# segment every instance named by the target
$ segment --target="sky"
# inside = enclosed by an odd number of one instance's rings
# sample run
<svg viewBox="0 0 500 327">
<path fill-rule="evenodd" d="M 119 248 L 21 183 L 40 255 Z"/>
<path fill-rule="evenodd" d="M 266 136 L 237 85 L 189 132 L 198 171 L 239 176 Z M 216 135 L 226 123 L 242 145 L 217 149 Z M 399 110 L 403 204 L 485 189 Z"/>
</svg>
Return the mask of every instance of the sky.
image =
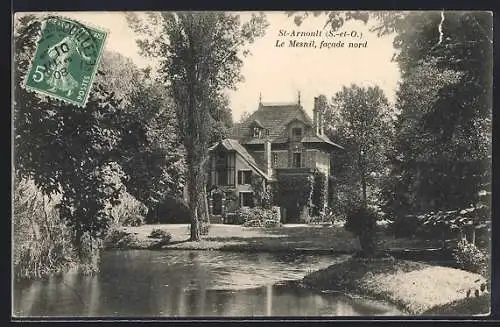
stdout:
<svg viewBox="0 0 500 327">
<path fill-rule="evenodd" d="M 323 94 L 330 98 L 344 86 L 348 86 L 353 83 L 364 86 L 378 85 L 383 90 L 389 101 L 393 102 L 399 78 L 399 71 L 396 63 L 391 61 L 394 51 L 392 44 L 393 36 L 379 37 L 369 31 L 369 26 L 361 22 L 347 22 L 341 30 L 349 34 L 353 31 L 364 36 L 356 42 L 366 42 L 366 48 L 348 48 L 348 42 L 353 41 L 353 38 L 325 38 L 328 28 L 323 30 L 327 17 L 323 15 L 316 17 L 310 16 L 299 26 L 295 25 L 294 21 L 283 12 L 265 12 L 269 23 L 265 36 L 255 41 L 249 48 L 251 55 L 244 58 L 244 65 L 241 72 L 245 80 L 237 85 L 237 91 L 228 91 L 234 120 L 238 121 L 242 113 L 246 112 L 250 113 L 257 109 L 260 94 L 263 102 L 297 102 L 299 91 L 302 106 L 311 115 L 314 97 Z M 152 63 L 141 55 L 135 41 L 138 36 L 129 28 L 123 12 L 64 12 L 59 14 L 107 30 L 109 34 L 106 46 L 107 50 L 118 52 L 130 58 L 140 67 L 145 67 Z M 322 29 L 322 37 L 279 37 L 280 30 L 302 32 L 313 32 Z M 314 39 L 318 48 L 287 47 L 291 39 L 308 42 Z M 318 49 L 322 40 L 328 42 L 344 41 L 345 48 Z M 286 42 L 284 47 L 275 47 L 277 40 Z M 250 13 L 241 13 L 242 20 L 248 19 Z"/>
</svg>

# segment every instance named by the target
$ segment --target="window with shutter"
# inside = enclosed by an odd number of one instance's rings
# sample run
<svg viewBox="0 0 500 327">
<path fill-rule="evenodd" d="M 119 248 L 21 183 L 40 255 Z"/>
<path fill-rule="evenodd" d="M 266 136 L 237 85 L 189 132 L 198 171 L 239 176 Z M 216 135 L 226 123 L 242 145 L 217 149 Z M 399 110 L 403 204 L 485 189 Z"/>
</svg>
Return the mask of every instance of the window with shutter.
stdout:
<svg viewBox="0 0 500 327">
<path fill-rule="evenodd" d="M 238 184 L 240 185 L 251 184 L 251 173 L 253 173 L 249 170 L 239 170 L 238 173 Z"/>
</svg>

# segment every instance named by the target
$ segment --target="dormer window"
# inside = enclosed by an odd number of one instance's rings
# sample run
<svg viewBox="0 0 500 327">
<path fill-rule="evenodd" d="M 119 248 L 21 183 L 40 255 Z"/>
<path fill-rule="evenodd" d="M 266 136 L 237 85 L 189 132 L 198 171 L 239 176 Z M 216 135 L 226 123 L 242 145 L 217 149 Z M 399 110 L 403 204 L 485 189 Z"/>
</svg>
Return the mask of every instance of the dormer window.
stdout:
<svg viewBox="0 0 500 327">
<path fill-rule="evenodd" d="M 301 140 L 302 136 L 302 128 L 294 128 L 293 127 L 292 132 L 293 139 L 298 141 Z"/>
<path fill-rule="evenodd" d="M 262 136 L 262 131 L 264 128 L 264 127 L 258 120 L 254 120 L 250 125 L 249 127 L 251 127 L 253 131 L 253 137 L 256 138 L 261 138 Z"/>
</svg>

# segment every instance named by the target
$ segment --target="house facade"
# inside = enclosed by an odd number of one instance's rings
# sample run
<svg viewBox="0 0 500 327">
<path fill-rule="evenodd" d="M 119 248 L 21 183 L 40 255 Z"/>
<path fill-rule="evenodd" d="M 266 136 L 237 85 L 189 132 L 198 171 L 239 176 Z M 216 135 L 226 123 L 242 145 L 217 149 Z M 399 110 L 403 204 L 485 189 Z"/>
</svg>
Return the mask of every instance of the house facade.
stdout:
<svg viewBox="0 0 500 327">
<path fill-rule="evenodd" d="M 264 186 L 273 185 L 286 175 L 312 175 L 316 171 L 324 173 L 327 182 L 331 174 L 330 169 L 333 150 L 343 148 L 332 142 L 323 132 L 324 127 L 323 116 L 324 109 L 315 97 L 313 112 L 313 120 L 308 116 L 300 102 L 287 104 L 267 104 L 259 103 L 258 109 L 243 122 L 233 127 L 230 138 L 221 141 L 210 148 L 210 160 L 208 176 L 209 202 L 211 214 L 216 217 L 235 210 L 240 207 L 254 205 L 254 194 L 255 182 Z M 286 222 L 298 222 L 299 211 L 296 205 L 291 204 L 282 206 L 282 216 Z M 328 193 L 328 181 L 325 186 Z"/>
</svg>

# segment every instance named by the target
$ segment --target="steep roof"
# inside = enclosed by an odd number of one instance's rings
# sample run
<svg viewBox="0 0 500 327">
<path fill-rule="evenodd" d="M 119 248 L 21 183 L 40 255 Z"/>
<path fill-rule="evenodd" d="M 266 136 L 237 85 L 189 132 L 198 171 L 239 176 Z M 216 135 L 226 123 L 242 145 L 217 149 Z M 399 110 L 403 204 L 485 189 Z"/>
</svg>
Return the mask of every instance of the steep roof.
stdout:
<svg viewBox="0 0 500 327">
<path fill-rule="evenodd" d="M 254 121 L 248 125 L 251 126 L 256 126 L 261 128 L 265 128 L 264 127 L 261 122 L 257 119 L 254 119 L 256 120 L 252 120 Z"/>
<path fill-rule="evenodd" d="M 234 151 L 238 153 L 245 161 L 261 175 L 268 180 L 271 178 L 268 175 L 260 169 L 255 159 L 237 140 L 233 139 L 224 139 L 218 143 L 208 149 L 210 151 L 214 150 L 219 146 L 225 147 L 224 148 L 229 151 Z"/>
<path fill-rule="evenodd" d="M 301 142 L 306 143 L 326 143 L 333 146 L 340 148 L 340 149 L 344 149 L 345 148 L 331 141 L 326 135 L 322 134 L 319 135 L 309 136 L 304 137 L 301 141 Z"/>
<path fill-rule="evenodd" d="M 299 103 L 286 103 L 284 104 L 260 104 L 258 109 L 246 119 L 243 123 L 235 125 L 232 130 L 233 137 L 240 139 L 250 133 L 249 129 L 255 121 L 259 122 L 262 127 L 269 130 L 269 136 L 271 140 L 284 135 L 287 124 L 294 120 L 298 120 L 312 126 L 312 121 Z"/>
</svg>

